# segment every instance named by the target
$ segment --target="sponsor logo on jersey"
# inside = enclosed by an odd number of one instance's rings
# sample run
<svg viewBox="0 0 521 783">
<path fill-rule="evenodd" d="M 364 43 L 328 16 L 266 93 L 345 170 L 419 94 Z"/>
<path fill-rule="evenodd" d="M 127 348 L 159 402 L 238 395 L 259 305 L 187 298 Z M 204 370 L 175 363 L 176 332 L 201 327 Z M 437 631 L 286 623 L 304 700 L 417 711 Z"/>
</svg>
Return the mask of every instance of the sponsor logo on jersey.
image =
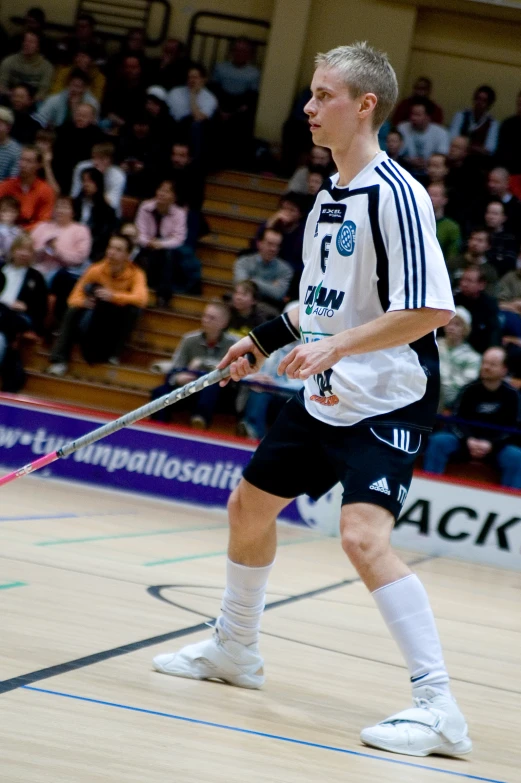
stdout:
<svg viewBox="0 0 521 783">
<path fill-rule="evenodd" d="M 321 207 L 317 223 L 337 223 L 341 224 L 344 220 L 346 209 L 346 204 L 332 204 L 322 204 Z"/>
<path fill-rule="evenodd" d="M 306 305 L 305 313 L 308 315 L 315 315 L 324 316 L 330 318 L 334 316 L 335 312 L 339 310 L 342 305 L 345 296 L 345 292 L 324 287 L 322 281 L 316 286 L 308 286 L 304 301 L 304 305 Z"/>
<path fill-rule="evenodd" d="M 314 375 L 313 377 L 319 388 L 319 395 L 311 395 L 310 400 L 324 406 L 333 406 L 339 404 L 339 399 L 333 392 L 331 383 L 332 369 L 328 369 L 321 373 Z"/>
<path fill-rule="evenodd" d="M 338 232 L 336 242 L 336 247 L 341 256 L 351 256 L 353 253 L 355 248 L 356 226 L 354 222 L 350 220 L 348 220 L 343 223 Z"/>
</svg>

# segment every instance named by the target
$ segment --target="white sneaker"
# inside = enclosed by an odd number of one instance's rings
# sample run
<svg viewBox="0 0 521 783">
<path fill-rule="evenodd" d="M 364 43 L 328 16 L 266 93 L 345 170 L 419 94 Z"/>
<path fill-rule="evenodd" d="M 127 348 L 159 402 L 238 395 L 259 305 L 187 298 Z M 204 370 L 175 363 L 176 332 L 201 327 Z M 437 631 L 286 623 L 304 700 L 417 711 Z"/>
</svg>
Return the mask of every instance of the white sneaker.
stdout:
<svg viewBox="0 0 521 783">
<path fill-rule="evenodd" d="M 467 734 L 467 726 L 464 718 L 453 698 L 426 685 L 414 690 L 414 707 L 398 713 L 372 727 L 364 729 L 359 737 L 367 745 L 384 750 L 414 756 L 426 756 L 430 754 L 437 754 L 447 756 L 462 756 L 472 751 L 472 743 Z"/>
<path fill-rule="evenodd" d="M 65 375 L 68 369 L 68 365 L 64 363 L 53 363 L 48 366 L 46 370 L 46 374 L 52 375 L 57 377 L 61 377 Z"/>
<path fill-rule="evenodd" d="M 257 645 L 246 646 L 227 638 L 218 620 L 212 638 L 199 643 L 186 646 L 176 653 L 158 655 L 153 660 L 153 666 L 157 671 L 174 676 L 200 680 L 210 679 L 219 680 L 239 687 L 255 689 L 261 688 L 265 680 L 263 669 L 264 662 L 258 651 Z"/>
</svg>

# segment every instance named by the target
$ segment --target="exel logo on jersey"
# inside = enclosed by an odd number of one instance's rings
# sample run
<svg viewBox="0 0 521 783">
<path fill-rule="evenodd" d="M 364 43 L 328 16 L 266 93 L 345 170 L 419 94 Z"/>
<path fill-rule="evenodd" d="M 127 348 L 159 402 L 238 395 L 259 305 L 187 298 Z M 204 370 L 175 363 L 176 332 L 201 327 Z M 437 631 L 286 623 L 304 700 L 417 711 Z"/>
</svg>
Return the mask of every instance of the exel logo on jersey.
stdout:
<svg viewBox="0 0 521 783">
<path fill-rule="evenodd" d="M 342 225 L 339 230 L 337 235 L 336 246 L 339 253 L 343 256 L 349 256 L 353 254 L 355 248 L 356 226 L 354 222 L 350 220 L 346 220 Z"/>
<path fill-rule="evenodd" d="M 332 224 L 337 223 L 341 224 L 343 221 L 345 216 L 346 208 L 345 204 L 326 203 L 321 205 L 319 216 L 317 220 L 314 237 L 318 237 L 318 227 L 320 223 L 327 223 Z"/>
<path fill-rule="evenodd" d="M 341 291 L 339 292 L 335 289 L 328 289 L 322 286 L 322 281 L 316 286 L 308 286 L 304 302 L 306 309 L 305 311 L 307 315 L 315 315 L 324 316 L 330 318 L 334 316 L 335 312 L 339 310 L 342 305 L 345 296 L 345 292 Z"/>
</svg>

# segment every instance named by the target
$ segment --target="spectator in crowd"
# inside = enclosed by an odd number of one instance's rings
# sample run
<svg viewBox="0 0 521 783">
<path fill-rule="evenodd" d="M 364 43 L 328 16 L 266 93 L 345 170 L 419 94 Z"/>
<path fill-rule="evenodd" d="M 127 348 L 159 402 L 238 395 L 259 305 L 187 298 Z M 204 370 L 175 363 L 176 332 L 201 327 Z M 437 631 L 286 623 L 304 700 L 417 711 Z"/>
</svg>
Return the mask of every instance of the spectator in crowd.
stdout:
<svg viewBox="0 0 521 783">
<path fill-rule="evenodd" d="M 123 223 L 122 223 L 118 233 L 130 240 L 132 247 L 129 256 L 132 261 L 136 260 L 140 252 L 139 237 L 139 233 L 137 227 L 133 222 L 128 221 Z"/>
<path fill-rule="evenodd" d="M 303 197 L 302 201 L 305 218 L 313 208 L 317 195 L 329 178 L 326 171 L 322 166 L 310 166 L 307 177 L 307 192 Z"/>
<path fill-rule="evenodd" d="M 500 126 L 496 153 L 496 160 L 499 166 L 506 168 L 513 175 L 517 175 L 521 174 L 521 145 L 519 140 L 521 139 L 521 90 L 516 97 L 516 113 L 502 121 Z"/>
<path fill-rule="evenodd" d="M 81 13 L 76 18 L 73 32 L 69 34 L 60 41 L 57 46 L 59 58 L 61 62 L 69 65 L 73 63 L 76 56 L 80 51 L 89 51 L 94 62 L 100 66 L 104 64 L 106 60 L 106 54 L 104 45 L 102 40 L 96 33 L 95 28 L 96 24 L 93 16 L 87 13 Z"/>
<path fill-rule="evenodd" d="M 40 101 L 47 97 L 51 86 L 53 75 L 53 66 L 40 52 L 40 43 L 38 34 L 30 32 L 24 34 L 20 51 L 5 58 L 0 65 L 0 92 L 7 93 L 14 87 L 21 83 L 27 84 L 35 89 L 35 100 Z"/>
<path fill-rule="evenodd" d="M 452 320 L 444 328 L 444 336 L 437 339 L 440 362 L 440 410 L 452 409 L 463 387 L 477 378 L 479 374 L 481 362 L 481 357 L 466 341 L 471 331 L 472 319 L 470 314 L 464 307 L 458 306 Z"/>
<path fill-rule="evenodd" d="M 470 312 L 472 319 L 471 331 L 468 338 L 469 343 L 478 353 L 482 354 L 490 347 L 499 345 L 501 341 L 499 315 L 499 310 L 496 300 L 491 296 L 485 293 L 486 279 L 479 267 L 469 267 L 463 271 L 459 284 L 459 289 L 454 298 L 456 306 L 461 306 Z"/>
<path fill-rule="evenodd" d="M 488 175 L 487 188 L 487 194 L 485 200 L 481 202 L 478 208 L 479 212 L 483 214 L 487 205 L 491 201 L 502 201 L 507 219 L 505 226 L 506 231 L 521 239 L 521 203 L 511 192 L 509 188 L 509 174 L 507 170 L 503 168 L 497 167 L 490 171 Z"/>
<path fill-rule="evenodd" d="M 150 137 L 151 141 L 156 147 L 158 156 L 165 159 L 162 162 L 160 175 L 164 177 L 164 166 L 168 165 L 168 161 L 172 147 L 172 141 L 176 135 L 176 124 L 170 114 L 167 103 L 167 91 L 161 86 L 155 85 L 147 88 L 144 109 L 144 113 L 150 127 Z"/>
<path fill-rule="evenodd" d="M 479 269 L 482 277 L 486 283 L 486 293 L 494 297 L 496 290 L 498 275 L 496 269 L 490 264 L 488 254 L 490 250 L 490 235 L 488 231 L 485 227 L 475 227 L 471 232 L 468 240 L 466 251 L 461 255 L 452 256 L 448 261 L 448 268 L 452 283 L 455 288 L 458 288 L 462 276 L 465 270 L 470 268 Z"/>
<path fill-rule="evenodd" d="M 82 170 L 80 194 L 73 200 L 74 220 L 86 226 L 90 231 L 92 238 L 92 247 L 90 257 L 91 261 L 98 261 L 104 256 L 110 236 L 114 233 L 117 223 L 116 213 L 106 200 L 104 193 L 104 176 L 98 169 L 92 167 Z"/>
<path fill-rule="evenodd" d="M 230 321 L 228 327 L 228 332 L 238 338 L 247 336 L 251 330 L 262 323 L 275 317 L 278 313 L 277 309 L 263 302 L 259 302 L 259 289 L 256 283 L 252 280 L 245 280 L 235 284 L 232 295 L 230 308 L 231 314 Z"/>
<path fill-rule="evenodd" d="M 309 162 L 307 165 L 299 166 L 293 174 L 287 186 L 286 192 L 299 193 L 306 195 L 308 194 L 308 176 L 309 172 L 312 167 L 321 167 L 327 174 L 331 174 L 334 168 L 331 155 L 330 150 L 326 148 L 317 146 L 313 146 L 309 153 Z"/>
<path fill-rule="evenodd" d="M 208 141 L 208 123 L 214 116 L 218 108 L 218 102 L 216 96 L 206 88 L 207 75 L 206 70 L 201 64 L 192 64 L 188 72 L 186 86 L 174 87 L 168 94 L 168 104 L 171 115 L 179 125 L 180 136 L 190 140 L 190 145 L 194 152 L 194 158 L 205 154 Z"/>
<path fill-rule="evenodd" d="M 132 121 L 135 114 L 141 110 L 145 101 L 146 91 L 146 86 L 142 62 L 138 56 L 128 55 L 123 59 L 116 75 L 108 81 L 103 106 L 103 113 L 106 118 L 107 131 L 113 135 L 118 135 L 125 124 Z"/>
<path fill-rule="evenodd" d="M 85 74 L 88 79 L 88 83 L 89 91 L 100 106 L 102 102 L 104 94 L 106 82 L 106 78 L 97 65 L 94 60 L 93 52 L 89 49 L 82 48 L 78 50 L 73 59 L 72 65 L 64 65 L 56 69 L 54 81 L 52 87 L 52 93 L 59 93 L 66 89 L 70 81 L 71 75 L 74 71 L 78 70 Z"/>
<path fill-rule="evenodd" d="M 41 221 L 50 220 L 52 215 L 55 199 L 55 193 L 51 186 L 37 176 L 42 163 L 42 157 L 36 147 L 28 145 L 23 147 L 19 160 L 19 173 L 17 177 L 9 178 L 0 183 L 0 198 L 9 195 L 17 199 L 20 205 L 20 210 L 18 222 L 21 227 L 29 230 Z"/>
<path fill-rule="evenodd" d="M 281 232 L 266 226 L 256 240 L 257 252 L 252 254 L 240 256 L 234 264 L 234 284 L 251 279 L 256 285 L 263 300 L 274 305 L 281 310 L 293 277 L 293 267 L 279 256 L 282 244 L 283 236 Z"/>
<path fill-rule="evenodd" d="M 188 231 L 186 243 L 191 247 L 195 247 L 197 240 L 205 232 L 205 223 L 201 213 L 204 196 L 205 176 L 200 160 L 194 160 L 188 144 L 179 141 L 173 144 L 168 164 L 162 169 L 157 178 L 157 184 L 166 179 L 170 179 L 174 184 L 178 205 L 188 207 L 187 219 Z"/>
<path fill-rule="evenodd" d="M 19 33 L 12 36 L 9 42 L 9 49 L 10 53 L 15 53 L 19 51 L 23 44 L 23 39 L 26 32 L 34 33 L 39 39 L 40 51 L 45 58 L 51 62 L 54 61 L 56 54 L 56 48 L 54 40 L 45 35 L 46 13 L 41 7 L 32 7 L 26 11 L 23 24 L 23 30 Z"/>
<path fill-rule="evenodd" d="M 67 372 L 69 358 L 74 344 L 78 341 L 87 363 L 97 363 L 107 361 L 118 365 L 120 355 L 138 317 L 140 310 L 148 304 L 148 293 L 144 272 L 130 260 L 129 255 L 132 248 L 131 239 L 117 234 L 110 239 L 105 259 L 90 266 L 77 282 L 68 300 L 68 307 L 58 337 L 51 354 L 51 363 L 47 370 L 50 375 L 62 376 Z"/>
<path fill-rule="evenodd" d="M 33 256 L 33 245 L 30 237 L 24 233 L 15 238 L 6 262 L 0 269 L 0 374 L 2 378 L 2 390 L 16 392 L 23 386 L 24 376 L 19 355 L 15 345 L 19 336 L 29 330 L 41 334 L 46 313 L 47 303 L 47 287 L 40 273 L 31 267 Z"/>
<path fill-rule="evenodd" d="M 42 163 L 38 171 L 38 176 L 51 187 L 55 194 L 60 194 L 60 188 L 54 174 L 53 162 L 54 156 L 54 147 L 56 140 L 56 135 L 54 131 L 49 129 L 40 128 L 36 133 L 35 142 L 35 146 L 41 156 Z"/>
<path fill-rule="evenodd" d="M 454 116 L 450 128 L 450 137 L 464 136 L 469 138 L 469 152 L 475 156 L 486 156 L 493 155 L 496 149 L 498 137 L 499 125 L 490 113 L 490 109 L 494 105 L 496 98 L 495 92 L 490 86 L 482 85 L 475 90 L 473 97 L 473 103 L 472 108 L 457 112 Z"/>
<path fill-rule="evenodd" d="M 39 108 L 36 116 L 42 127 L 48 127 L 57 128 L 73 118 L 76 109 L 79 105 L 88 104 L 93 108 L 96 119 L 99 111 L 99 103 L 89 90 L 90 79 L 88 75 L 79 69 L 75 69 L 70 72 L 66 88 L 58 93 L 48 96 Z"/>
<path fill-rule="evenodd" d="M 0 105 L 0 181 L 18 175 L 18 162 L 22 148 L 20 144 L 11 137 L 10 134 L 14 121 L 14 113 L 8 108 Z"/>
<path fill-rule="evenodd" d="M 451 427 L 451 432 L 437 432 L 430 436 L 424 459 L 424 470 L 439 474 L 443 473 L 450 458 L 462 461 L 481 460 L 498 467 L 501 473 L 501 485 L 521 490 L 521 449 L 512 443 L 512 434 L 500 428 L 514 428 L 518 425 L 519 405 L 519 396 L 517 391 L 504 380 L 507 374 L 506 354 L 503 348 L 494 347 L 487 350 L 483 355 L 479 379 L 466 386 L 462 392 L 454 413 L 461 421 Z"/>
<path fill-rule="evenodd" d="M 53 217 L 48 221 L 40 222 L 31 232 L 37 257 L 37 262 L 35 266 L 42 274 L 49 285 L 58 270 L 67 270 L 67 276 L 75 277 L 70 286 L 71 290 L 79 274 L 83 269 L 90 256 L 92 241 L 90 230 L 87 226 L 74 221 L 74 213 L 72 201 L 69 196 L 59 196 L 56 201 Z"/>
<path fill-rule="evenodd" d="M 81 188 L 81 174 L 85 169 L 93 167 L 99 170 L 104 175 L 105 191 L 105 197 L 107 201 L 113 208 L 119 217 L 121 213 L 121 200 L 125 189 L 126 177 L 122 169 L 113 163 L 114 155 L 114 145 L 109 142 L 105 142 L 94 145 L 92 149 L 91 159 L 82 161 L 76 165 L 73 172 L 71 190 L 71 195 L 74 199 L 80 194 Z"/>
<path fill-rule="evenodd" d="M 160 58 L 151 65 L 149 77 L 149 82 L 153 85 L 162 87 L 166 92 L 176 87 L 186 84 L 189 66 L 189 61 L 185 44 L 177 39 L 172 38 L 166 40 L 163 45 Z"/>
<path fill-rule="evenodd" d="M 165 150 L 158 145 L 156 139 L 152 136 L 148 116 L 142 112 L 135 115 L 131 123 L 123 129 L 117 151 L 117 158 L 120 166 L 126 175 L 126 184 L 125 195 L 141 199 L 149 197 L 154 191 L 154 184 L 158 171 L 164 174 L 165 160 Z"/>
<path fill-rule="evenodd" d="M 230 59 L 216 64 L 212 78 L 212 86 L 218 101 L 220 110 L 220 141 L 219 148 L 223 156 L 223 164 L 242 167 L 246 165 L 252 153 L 253 127 L 260 80 L 260 70 L 252 63 L 254 52 L 251 42 L 244 38 L 237 38 L 231 46 Z"/>
<path fill-rule="evenodd" d="M 72 119 L 63 123 L 56 131 L 56 142 L 54 146 L 53 169 L 61 192 L 65 194 L 71 192 L 72 176 L 76 165 L 88 159 L 94 146 L 102 143 L 104 137 L 102 132 L 96 123 L 96 112 L 95 107 L 87 103 L 79 103 L 73 110 Z"/>
<path fill-rule="evenodd" d="M 14 240 L 21 234 L 21 230 L 16 224 L 18 220 L 19 212 L 19 204 L 17 200 L 10 196 L 5 196 L 0 199 L 0 262 L 5 262 Z"/>
<path fill-rule="evenodd" d="M 260 226 L 251 247 L 256 250 L 256 241 L 262 237 L 265 228 L 271 228 L 281 232 L 283 237 L 279 253 L 281 259 L 288 262 L 293 270 L 293 278 L 287 295 L 291 299 L 298 298 L 298 288 L 303 268 L 302 258 L 305 221 L 305 211 L 303 195 L 290 192 L 281 197 L 279 208 L 271 217 Z"/>
<path fill-rule="evenodd" d="M 176 195 L 172 181 L 166 180 L 156 190 L 155 198 L 141 203 L 136 216 L 136 225 L 138 232 L 138 242 L 142 249 L 140 260 L 146 261 L 148 284 L 157 294 L 157 305 L 161 307 L 168 306 L 174 288 L 188 292 L 200 286 L 200 263 L 189 265 L 194 256 L 187 256 L 186 260 L 178 251 L 185 242 L 187 234 L 187 224 L 186 209 L 176 205 Z"/>
<path fill-rule="evenodd" d="M 311 92 L 308 86 L 297 95 L 288 118 L 284 124 L 282 135 L 282 174 L 289 175 L 294 171 L 297 164 L 313 145 L 310 130 L 308 115 L 304 112 L 304 108 L 311 98 Z"/>
<path fill-rule="evenodd" d="M 505 225 L 507 221 L 504 205 L 501 201 L 491 201 L 488 205 L 485 212 L 485 224 L 489 232 L 490 238 L 490 248 L 488 252 L 489 263 L 497 270 L 498 278 L 515 269 L 517 255 L 519 248 L 519 240 L 512 234 L 505 231 Z"/>
<path fill-rule="evenodd" d="M 434 153 L 429 158 L 427 164 L 427 174 L 426 185 L 435 184 L 446 184 L 446 180 L 449 173 L 449 169 L 446 155 L 439 153 Z"/>
<path fill-rule="evenodd" d="M 445 216 L 445 210 L 448 200 L 445 185 L 441 182 L 428 184 L 428 191 L 433 207 L 436 220 L 436 235 L 444 256 L 446 262 L 448 262 L 459 254 L 461 243 L 461 232 L 457 223 L 453 220 Z"/>
<path fill-rule="evenodd" d="M 112 77 L 120 72 L 125 59 L 129 57 L 138 59 L 142 67 L 143 74 L 149 65 L 146 54 L 146 31 L 142 28 L 136 27 L 128 30 L 125 39 L 122 41 L 119 52 L 112 56 L 107 64 L 106 71 L 111 82 Z"/>
<path fill-rule="evenodd" d="M 416 98 L 411 102 L 409 121 L 400 123 L 398 127 L 404 138 L 404 142 L 401 152 L 411 173 L 415 176 L 425 176 L 427 169 L 427 161 L 433 153 L 447 154 L 449 147 L 449 138 L 447 130 L 443 127 L 432 122 L 430 101 L 424 98 Z"/>
<path fill-rule="evenodd" d="M 405 159 L 401 152 L 404 142 L 404 138 L 401 132 L 397 128 L 392 128 L 387 135 L 385 145 L 385 149 L 389 158 L 405 168 L 407 165 Z"/>
<path fill-rule="evenodd" d="M 34 89 L 24 84 L 19 84 L 12 88 L 10 92 L 10 105 L 13 112 L 14 122 L 10 134 L 13 139 L 22 145 L 34 143 L 36 133 L 41 127 L 40 123 L 32 116 L 34 109 Z"/>
<path fill-rule="evenodd" d="M 394 112 L 392 120 L 395 126 L 410 119 L 410 115 L 411 107 L 417 98 L 426 99 L 429 103 L 430 115 L 433 123 L 443 126 L 443 111 L 441 107 L 432 101 L 430 97 L 432 90 L 432 81 L 427 77 L 418 77 L 414 83 L 412 94 L 408 97 L 399 102 Z"/>
<path fill-rule="evenodd" d="M 206 306 L 201 319 L 201 329 L 184 335 L 170 363 L 155 363 L 150 369 L 166 373 L 166 382 L 152 391 L 153 400 L 195 379 L 198 373 L 203 373 L 213 370 L 236 341 L 235 337 L 227 333 L 226 329 L 230 318 L 229 310 L 225 304 L 220 302 L 212 302 Z M 235 391 L 232 385 L 222 387 L 217 383 L 186 399 L 187 406 L 191 412 L 191 425 L 199 429 L 205 429 L 210 426 L 217 407 L 231 402 L 230 397 L 234 398 Z M 169 421 L 172 414 L 172 408 L 166 408 L 153 415 L 154 419 L 165 422 Z M 175 408 L 179 410 L 179 403 Z"/>
<path fill-rule="evenodd" d="M 445 182 L 450 197 L 447 207 L 447 215 L 457 221 L 461 227 L 466 226 L 470 219 L 470 213 L 476 198 L 476 194 L 482 192 L 484 183 L 483 175 L 473 163 L 469 153 L 470 144 L 468 136 L 456 136 L 451 141 L 447 158 L 448 172 Z"/>
<path fill-rule="evenodd" d="M 508 365 L 514 377 L 521 378 L 521 255 L 517 260 L 516 269 L 507 273 L 499 282 L 497 294 L 501 315 L 503 338 L 502 342 L 507 352 Z"/>
</svg>

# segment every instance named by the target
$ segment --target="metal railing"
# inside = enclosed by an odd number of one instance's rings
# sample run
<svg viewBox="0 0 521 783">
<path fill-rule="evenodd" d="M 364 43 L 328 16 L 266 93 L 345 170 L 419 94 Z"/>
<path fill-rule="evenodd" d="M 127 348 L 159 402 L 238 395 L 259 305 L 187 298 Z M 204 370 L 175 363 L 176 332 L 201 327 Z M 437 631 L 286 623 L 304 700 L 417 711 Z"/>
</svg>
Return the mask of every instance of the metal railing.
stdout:
<svg viewBox="0 0 521 783">
<path fill-rule="evenodd" d="M 226 14 L 201 11 L 193 15 L 190 25 L 187 44 L 190 59 L 204 64 L 211 74 L 216 63 L 227 59 L 231 45 L 236 38 L 246 38 L 254 48 L 255 63 L 260 69 L 262 66 L 270 27 L 270 23 L 264 20 L 249 18 Z"/>
</svg>

